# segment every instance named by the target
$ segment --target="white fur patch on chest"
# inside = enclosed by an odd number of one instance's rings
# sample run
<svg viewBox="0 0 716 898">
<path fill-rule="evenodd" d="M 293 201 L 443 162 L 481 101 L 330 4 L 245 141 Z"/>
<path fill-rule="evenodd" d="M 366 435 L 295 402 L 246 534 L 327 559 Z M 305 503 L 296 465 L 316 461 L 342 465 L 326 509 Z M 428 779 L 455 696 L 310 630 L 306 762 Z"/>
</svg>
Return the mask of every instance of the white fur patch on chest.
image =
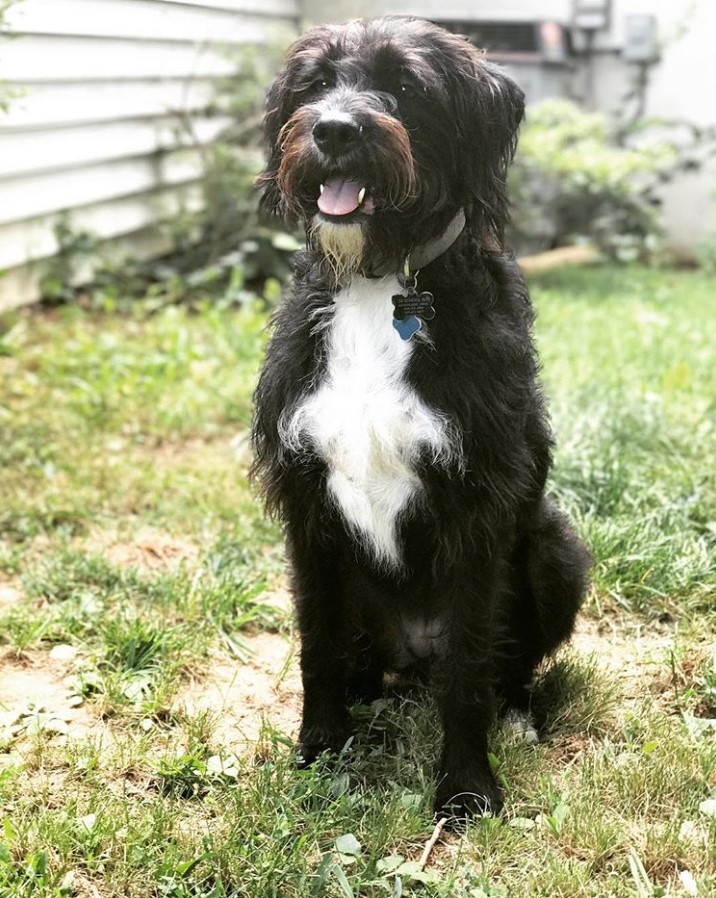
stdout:
<svg viewBox="0 0 716 898">
<path fill-rule="evenodd" d="M 392 296 L 402 291 L 396 277 L 369 279 L 358 276 L 335 297 L 333 316 L 326 324 L 327 360 L 325 373 L 315 390 L 290 409 L 285 409 L 280 425 L 283 444 L 294 451 L 311 450 L 322 456 L 329 468 L 328 489 L 349 527 L 362 540 L 378 562 L 388 567 L 400 567 L 401 561 L 397 537 L 398 519 L 420 495 L 421 483 L 414 466 L 419 455 L 427 451 L 435 464 L 449 464 L 460 453 L 446 416 L 428 407 L 406 381 L 405 375 L 415 343 L 403 341 L 392 325 Z"/>
</svg>

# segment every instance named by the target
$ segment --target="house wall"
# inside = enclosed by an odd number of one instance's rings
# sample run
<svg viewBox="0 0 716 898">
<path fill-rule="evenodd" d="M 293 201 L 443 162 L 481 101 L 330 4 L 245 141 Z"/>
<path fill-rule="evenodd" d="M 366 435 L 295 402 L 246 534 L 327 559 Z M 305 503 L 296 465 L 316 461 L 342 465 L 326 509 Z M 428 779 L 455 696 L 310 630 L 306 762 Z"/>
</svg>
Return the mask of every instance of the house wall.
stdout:
<svg viewBox="0 0 716 898">
<path fill-rule="evenodd" d="M 0 36 L 0 82 L 6 82 L 17 93 L 7 113 L 0 112 L 0 272 L 0 309 L 35 298 L 41 264 L 58 249 L 52 228 L 62 210 L 70 210 L 72 225 L 110 241 L 114 251 L 148 255 L 164 248 L 157 222 L 198 201 L 199 151 L 194 143 L 211 141 L 227 122 L 206 114 L 216 79 L 235 70 L 225 47 L 287 39 L 298 27 L 298 0 L 25 0 L 10 9 L 6 22 L 12 36 Z M 178 125 L 181 115 L 191 117 L 193 136 Z"/>
<path fill-rule="evenodd" d="M 491 0 L 388 0 L 319 0 L 303 0 L 302 8 L 306 22 L 340 22 L 348 19 L 365 16 L 371 17 L 389 14 L 402 15 L 418 15 L 433 19 L 480 19 L 506 21 L 514 20 L 519 21 L 529 20 L 533 18 L 562 20 L 568 17 L 572 0 L 500 0 L 499 4 Z"/>
</svg>

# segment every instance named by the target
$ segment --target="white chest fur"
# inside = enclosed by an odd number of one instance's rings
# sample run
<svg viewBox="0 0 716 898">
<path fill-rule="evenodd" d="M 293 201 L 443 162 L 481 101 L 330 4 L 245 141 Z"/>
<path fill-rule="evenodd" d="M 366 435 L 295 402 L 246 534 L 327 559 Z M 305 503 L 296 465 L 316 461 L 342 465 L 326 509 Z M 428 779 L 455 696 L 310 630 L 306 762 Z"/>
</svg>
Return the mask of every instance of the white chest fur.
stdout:
<svg viewBox="0 0 716 898">
<path fill-rule="evenodd" d="M 328 490 L 347 523 L 382 565 L 399 568 L 401 561 L 397 537 L 398 518 L 418 499 L 422 487 L 414 466 L 419 454 L 427 451 L 436 464 L 449 464 L 458 450 L 446 417 L 426 405 L 404 379 L 415 343 L 403 341 L 392 325 L 392 296 L 401 290 L 396 277 L 376 279 L 354 278 L 350 285 L 336 296 L 333 314 L 327 325 L 327 362 L 325 374 L 315 390 L 282 416 L 281 436 L 285 445 L 295 451 L 316 451 L 329 465 Z"/>
</svg>

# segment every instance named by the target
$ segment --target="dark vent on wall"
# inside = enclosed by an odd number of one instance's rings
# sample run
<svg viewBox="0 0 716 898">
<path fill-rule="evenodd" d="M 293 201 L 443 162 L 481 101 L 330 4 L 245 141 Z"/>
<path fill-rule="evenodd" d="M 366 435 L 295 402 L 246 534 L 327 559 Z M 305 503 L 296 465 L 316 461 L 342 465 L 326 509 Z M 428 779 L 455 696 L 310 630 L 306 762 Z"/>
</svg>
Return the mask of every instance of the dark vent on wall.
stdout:
<svg viewBox="0 0 716 898">
<path fill-rule="evenodd" d="M 537 31 L 533 23 L 473 23 L 464 31 L 474 44 L 484 48 L 490 53 L 509 52 L 538 52 L 540 48 Z"/>
<path fill-rule="evenodd" d="M 491 57 L 523 61 L 562 62 L 571 52 L 571 45 L 569 33 L 560 23 L 548 21 L 520 22 L 439 21 L 438 23 L 449 30 L 466 35 L 474 45 L 485 50 Z"/>
</svg>

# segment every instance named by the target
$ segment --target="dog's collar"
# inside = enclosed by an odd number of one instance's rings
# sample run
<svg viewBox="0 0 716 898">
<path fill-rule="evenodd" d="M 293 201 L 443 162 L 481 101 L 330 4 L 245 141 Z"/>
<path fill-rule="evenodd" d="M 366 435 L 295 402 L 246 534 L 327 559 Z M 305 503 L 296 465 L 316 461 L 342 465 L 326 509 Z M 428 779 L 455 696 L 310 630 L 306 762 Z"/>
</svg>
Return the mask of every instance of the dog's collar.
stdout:
<svg viewBox="0 0 716 898">
<path fill-rule="evenodd" d="M 423 244 L 419 244 L 412 249 L 397 273 L 401 276 L 415 275 L 420 269 L 425 267 L 434 261 L 447 251 L 455 242 L 464 230 L 466 222 L 465 210 L 461 208 L 449 223 L 440 236 Z M 382 266 L 362 273 L 372 279 L 384 277 L 395 272 L 394 268 L 387 266 Z"/>
<path fill-rule="evenodd" d="M 414 273 L 430 264 L 447 251 L 456 241 L 464 229 L 466 222 L 465 210 L 461 208 L 450 222 L 445 230 L 440 236 L 433 240 L 415 247 L 405 261 L 404 269 L 406 273 Z"/>
<path fill-rule="evenodd" d="M 419 271 L 434 261 L 449 249 L 459 237 L 465 227 L 466 217 L 462 208 L 438 238 L 415 248 L 405 260 L 402 274 L 398 276 L 403 293 L 392 295 L 393 313 L 393 326 L 403 341 L 409 341 L 423 326 L 426 321 L 432 321 L 435 317 L 434 295 L 428 291 L 419 291 L 417 281 Z"/>
</svg>

